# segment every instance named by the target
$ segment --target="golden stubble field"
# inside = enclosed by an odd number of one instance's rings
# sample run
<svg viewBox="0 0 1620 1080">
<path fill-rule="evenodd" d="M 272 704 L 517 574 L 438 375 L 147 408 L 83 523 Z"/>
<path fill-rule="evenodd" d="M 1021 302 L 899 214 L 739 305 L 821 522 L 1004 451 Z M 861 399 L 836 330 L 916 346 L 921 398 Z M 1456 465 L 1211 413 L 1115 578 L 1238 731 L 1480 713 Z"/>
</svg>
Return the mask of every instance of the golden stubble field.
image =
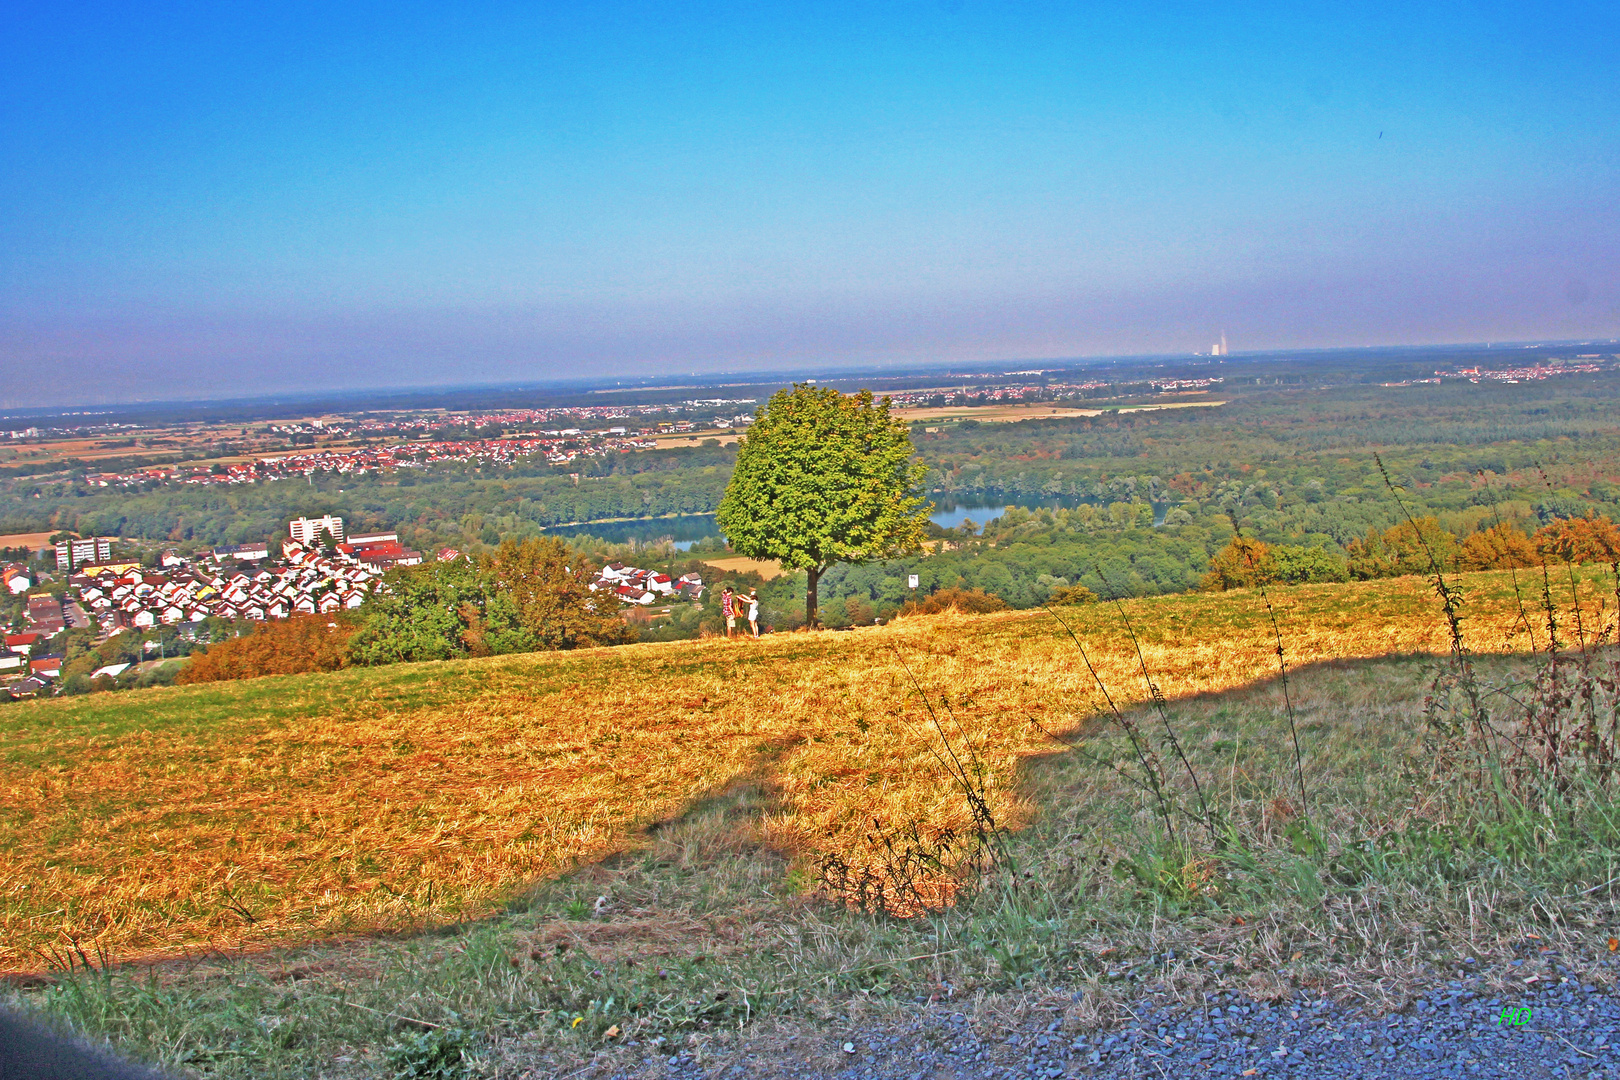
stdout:
<svg viewBox="0 0 1620 1080">
<path fill-rule="evenodd" d="M 930 750 L 936 741 L 906 667 L 929 694 L 944 697 L 989 768 L 997 812 L 1014 823 L 1036 811 L 1019 791 L 1019 760 L 1052 748 L 1030 721 L 1064 732 L 1096 715 L 1096 686 L 1054 618 L 1036 611 L 976 617 L 941 615 L 848 633 L 784 634 L 756 642 L 712 640 L 373 669 L 23 703 L 0 711 L 0 970 L 35 971 L 72 948 L 124 959 L 265 946 L 327 936 L 407 929 L 488 912 L 535 881 L 637 843 L 647 827 L 745 779 L 762 782 L 775 802 L 764 824 L 766 842 L 806 862 L 829 850 L 858 851 L 872 821 L 956 823 L 963 804 Z M 1125 603 L 1153 677 L 1172 700 L 1275 676 L 1273 632 L 1255 593 L 1152 598 Z M 1275 590 L 1290 662 L 1447 650 L 1445 627 L 1425 581 L 1412 579 Z M 1064 609 L 1118 701 L 1141 702 L 1147 695 L 1136 655 L 1111 604 Z M 1470 633 L 1480 650 L 1509 648 L 1514 607 L 1504 574 L 1470 576 Z"/>
<path fill-rule="evenodd" d="M 1101 416 L 1106 412 L 1122 413 L 1222 406 L 1226 402 L 1221 400 L 1183 401 L 1164 400 L 1155 402 L 1103 408 L 1086 408 L 1037 403 L 1012 403 L 992 405 L 924 406 L 893 409 L 893 416 L 908 422 L 972 419 L 987 423 Z"/>
</svg>

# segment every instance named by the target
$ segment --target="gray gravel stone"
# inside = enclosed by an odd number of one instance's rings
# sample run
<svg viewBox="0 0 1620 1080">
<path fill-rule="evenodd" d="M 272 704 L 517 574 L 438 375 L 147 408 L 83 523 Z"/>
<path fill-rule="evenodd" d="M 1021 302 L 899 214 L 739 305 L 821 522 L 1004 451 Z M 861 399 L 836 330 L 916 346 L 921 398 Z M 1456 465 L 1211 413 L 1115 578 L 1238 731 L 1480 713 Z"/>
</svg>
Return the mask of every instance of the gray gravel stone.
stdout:
<svg viewBox="0 0 1620 1080">
<path fill-rule="evenodd" d="M 663 1075 L 674 1078 L 734 1076 L 765 1080 L 931 1080 L 1002 1080 L 1009 1077 L 1093 1077 L 1113 1080 L 1193 1077 L 1334 1080 L 1500 1077 L 1516 1080 L 1620 1080 L 1620 996 L 1592 984 L 1561 980 L 1558 966 L 1518 996 L 1483 995 L 1481 965 L 1471 964 L 1449 973 L 1401 1013 L 1375 1016 L 1303 991 L 1285 1003 L 1252 1002 L 1232 990 L 1212 995 L 1201 1010 L 1171 1006 L 1149 995 L 1130 1005 L 1135 1018 L 1110 1030 L 1069 1035 L 1045 1013 L 1014 1027 L 984 1028 L 963 1015 L 925 1008 L 892 1028 L 860 1031 L 863 1056 L 837 1054 L 849 1064 L 827 1071 L 806 1060 L 736 1053 L 701 1062 L 670 1057 Z M 1505 972 L 1522 983 L 1522 962 Z M 646 1075 L 633 1069 L 619 1076 Z"/>
</svg>

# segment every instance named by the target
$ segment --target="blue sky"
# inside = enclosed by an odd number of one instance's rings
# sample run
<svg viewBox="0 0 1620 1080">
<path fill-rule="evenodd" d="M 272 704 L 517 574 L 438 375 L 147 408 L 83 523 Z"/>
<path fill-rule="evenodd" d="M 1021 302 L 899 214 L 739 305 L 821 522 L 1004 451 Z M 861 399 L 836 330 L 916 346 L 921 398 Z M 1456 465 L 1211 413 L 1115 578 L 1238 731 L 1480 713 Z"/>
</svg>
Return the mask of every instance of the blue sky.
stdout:
<svg viewBox="0 0 1620 1080">
<path fill-rule="evenodd" d="M 881 5 L 265 5 L 8 5 L 0 15 L 0 364 L 8 404 L 857 363 L 992 360 L 1203 350 L 1223 329 L 1239 349 L 1620 335 L 1620 15 L 1615 4 L 1020 4 L 933 0 Z"/>
</svg>

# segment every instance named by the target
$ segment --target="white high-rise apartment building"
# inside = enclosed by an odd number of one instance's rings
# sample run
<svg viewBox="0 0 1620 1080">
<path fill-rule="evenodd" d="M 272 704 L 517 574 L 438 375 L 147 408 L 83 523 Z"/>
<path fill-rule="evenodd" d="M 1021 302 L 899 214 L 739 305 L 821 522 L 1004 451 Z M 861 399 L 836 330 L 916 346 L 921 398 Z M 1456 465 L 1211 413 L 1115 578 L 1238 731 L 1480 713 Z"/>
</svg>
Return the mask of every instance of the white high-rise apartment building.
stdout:
<svg viewBox="0 0 1620 1080">
<path fill-rule="evenodd" d="M 289 522 L 289 538 L 302 544 L 309 545 L 317 542 L 321 533 L 328 533 L 337 541 L 341 542 L 344 538 L 344 523 L 341 517 L 327 515 L 317 519 L 300 518 Z"/>
<path fill-rule="evenodd" d="M 54 547 L 58 569 L 73 570 L 82 565 L 99 562 L 104 563 L 111 561 L 111 537 L 87 537 L 87 538 L 58 541 Z"/>
</svg>

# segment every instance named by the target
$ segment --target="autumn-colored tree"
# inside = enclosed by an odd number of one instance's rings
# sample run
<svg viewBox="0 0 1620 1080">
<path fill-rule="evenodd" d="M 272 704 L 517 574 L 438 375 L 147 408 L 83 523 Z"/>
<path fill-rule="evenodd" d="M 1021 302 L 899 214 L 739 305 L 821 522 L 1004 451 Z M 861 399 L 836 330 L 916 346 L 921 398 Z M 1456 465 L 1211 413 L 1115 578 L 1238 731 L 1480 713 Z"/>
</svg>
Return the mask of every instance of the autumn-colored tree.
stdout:
<svg viewBox="0 0 1620 1080">
<path fill-rule="evenodd" d="M 1620 562 L 1620 530 L 1607 516 L 1556 519 L 1539 529 L 1533 539 L 1537 550 L 1548 557 L 1571 563 L 1595 562 L 1615 565 Z"/>
<path fill-rule="evenodd" d="M 1370 530 L 1365 540 L 1352 540 L 1346 549 L 1351 575 L 1358 579 L 1366 579 L 1431 573 L 1436 564 L 1443 570 L 1453 569 L 1457 553 L 1456 537 L 1441 528 L 1435 518 L 1431 516 L 1402 522 L 1382 532 Z"/>
<path fill-rule="evenodd" d="M 483 566 L 493 576 L 497 591 L 506 596 L 515 610 L 517 622 L 528 639 L 527 649 L 559 649 L 623 643 L 634 639 L 634 631 L 618 616 L 616 604 L 597 605 L 589 588 L 594 575 L 584 559 L 555 537 L 505 540 Z"/>
<path fill-rule="evenodd" d="M 1269 546 L 1261 541 L 1237 534 L 1233 536 L 1226 546 L 1211 559 L 1210 568 L 1201 581 L 1200 588 L 1204 591 L 1220 591 L 1266 584 L 1274 580 L 1275 572 L 1274 562 Z"/>
<path fill-rule="evenodd" d="M 1457 558 L 1458 569 L 1465 570 L 1513 569 L 1530 567 L 1538 564 L 1539 560 L 1537 549 L 1531 538 L 1512 522 L 1501 522 L 1488 529 L 1472 534 L 1463 540 Z"/>
<path fill-rule="evenodd" d="M 248 635 L 212 645 L 205 653 L 195 653 L 174 680 L 178 685 L 275 675 L 337 670 L 348 665 L 348 642 L 355 629 L 352 619 L 342 615 L 310 614 L 264 624 Z"/>
<path fill-rule="evenodd" d="M 1168 485 L 1171 491 L 1188 498 L 1195 498 L 1203 496 L 1207 492 L 1208 484 L 1204 481 L 1195 477 L 1190 473 L 1184 471 L 1171 478 Z"/>
</svg>

